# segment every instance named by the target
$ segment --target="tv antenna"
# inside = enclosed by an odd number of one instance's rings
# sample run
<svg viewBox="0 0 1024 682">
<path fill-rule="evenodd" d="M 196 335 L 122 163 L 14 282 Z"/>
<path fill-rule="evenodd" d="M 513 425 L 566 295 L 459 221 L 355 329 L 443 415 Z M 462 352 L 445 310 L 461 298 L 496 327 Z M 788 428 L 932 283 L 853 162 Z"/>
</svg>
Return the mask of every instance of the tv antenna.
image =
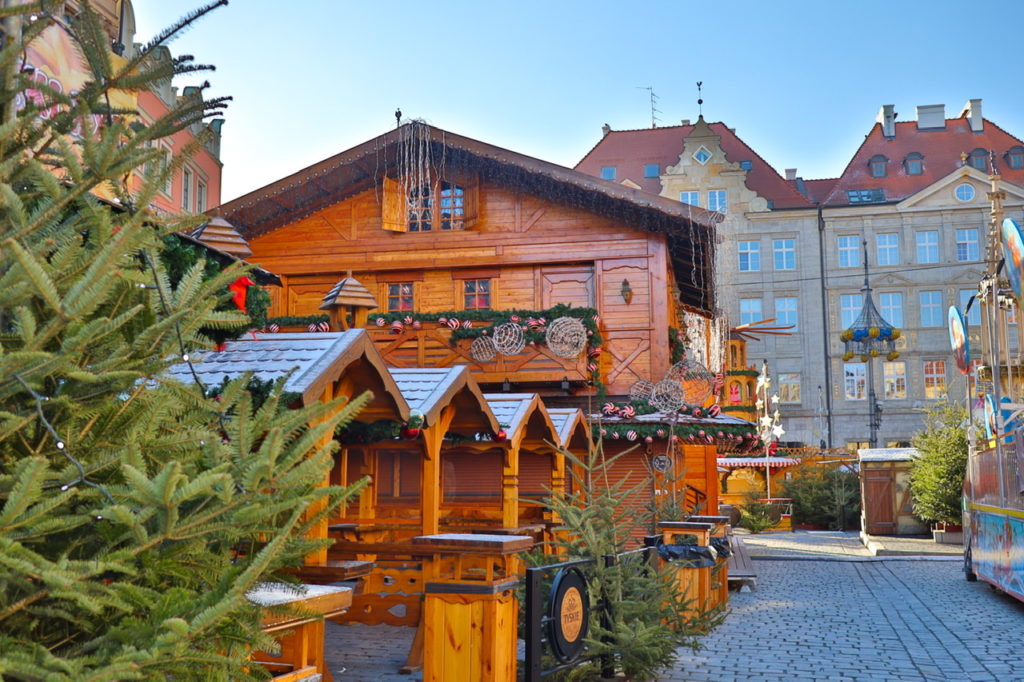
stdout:
<svg viewBox="0 0 1024 682">
<path fill-rule="evenodd" d="M 701 92 L 702 88 L 702 81 L 698 81 L 696 84 L 698 92 L 698 98 L 697 100 L 699 117 L 702 117 L 702 107 L 703 101 Z"/>
<path fill-rule="evenodd" d="M 661 120 L 655 115 L 658 113 L 662 113 L 656 106 L 658 98 L 654 91 L 653 86 L 636 86 L 637 89 L 647 90 L 650 98 L 651 122 L 651 127 L 656 129 L 657 123 Z"/>
</svg>

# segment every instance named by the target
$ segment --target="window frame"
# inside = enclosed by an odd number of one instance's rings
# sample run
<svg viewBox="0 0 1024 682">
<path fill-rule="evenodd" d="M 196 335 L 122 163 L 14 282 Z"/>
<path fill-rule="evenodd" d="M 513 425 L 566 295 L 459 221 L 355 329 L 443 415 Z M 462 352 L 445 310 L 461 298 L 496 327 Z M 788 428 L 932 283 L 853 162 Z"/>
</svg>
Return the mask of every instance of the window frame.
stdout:
<svg viewBox="0 0 1024 682">
<path fill-rule="evenodd" d="M 600 178 L 604 180 L 611 181 L 615 181 L 617 177 L 617 166 L 601 166 L 600 171 Z"/>
<path fill-rule="evenodd" d="M 738 268 L 739 272 L 761 272 L 760 253 L 760 241 L 751 241 L 739 241 L 737 246 Z"/>
<path fill-rule="evenodd" d="M 659 178 L 661 174 L 661 165 L 656 163 L 652 164 L 648 163 L 649 164 L 644 164 L 644 178 L 646 179 Z"/>
<path fill-rule="evenodd" d="M 940 400 L 945 399 L 948 395 L 948 391 L 946 379 L 946 361 L 943 359 L 922 359 L 922 371 L 924 395 L 925 399 L 930 400 Z"/>
<path fill-rule="evenodd" d="M 183 166 L 181 176 L 181 192 L 180 196 L 182 208 L 188 212 L 194 211 L 191 205 L 194 197 L 192 190 L 193 180 L 195 173 L 187 166 Z"/>
<path fill-rule="evenodd" d="M 889 160 L 884 155 L 878 154 L 871 158 L 868 163 L 870 175 L 874 178 L 883 178 L 887 176 L 887 168 Z"/>
<path fill-rule="evenodd" d="M 800 372 L 778 372 L 779 399 L 780 404 L 802 404 L 802 393 L 801 386 L 802 378 Z"/>
<path fill-rule="evenodd" d="M 905 400 L 908 398 L 906 365 L 905 361 L 899 360 L 893 361 L 885 361 L 882 363 L 883 385 L 883 395 L 885 400 Z M 898 372 L 894 371 L 897 369 L 901 370 Z"/>
<path fill-rule="evenodd" d="M 861 241 L 859 235 L 837 235 L 837 257 L 838 267 L 846 268 L 861 267 Z M 847 240 L 853 240 L 851 247 L 849 243 L 843 243 Z M 853 255 L 852 262 L 850 262 L 851 258 L 851 252 Z"/>
<path fill-rule="evenodd" d="M 971 151 L 968 156 L 967 162 L 969 166 L 986 173 L 989 172 L 989 152 L 983 148 L 978 147 Z"/>
<path fill-rule="evenodd" d="M 799 300 L 797 296 L 781 296 L 774 298 L 774 303 L 776 324 L 781 325 L 779 326 L 792 324 L 792 331 L 799 331 Z M 792 302 L 792 307 L 780 308 L 780 302 Z M 791 314 L 792 320 L 788 319 Z"/>
<path fill-rule="evenodd" d="M 876 262 L 878 266 L 897 266 L 901 265 L 900 256 L 899 233 L 878 233 L 875 235 L 876 249 Z M 889 242 L 891 237 L 892 243 L 884 243 L 882 241 Z"/>
<path fill-rule="evenodd" d="M 974 200 L 977 195 L 976 189 L 971 183 L 965 182 L 957 185 L 954 189 L 954 196 L 956 200 L 962 203 L 966 203 Z"/>
<path fill-rule="evenodd" d="M 942 290 L 926 290 L 918 292 L 919 306 L 919 322 L 921 327 L 927 327 L 932 328 L 945 326 L 946 322 L 943 310 L 942 294 Z M 938 303 L 926 302 L 924 297 L 927 295 L 933 295 L 937 293 Z M 924 313 L 927 309 L 928 314 Z"/>
<path fill-rule="evenodd" d="M 904 315 L 903 292 L 880 292 L 878 309 L 880 314 L 887 322 L 895 327 L 900 328 L 904 327 Z"/>
<path fill-rule="evenodd" d="M 971 297 L 978 293 L 977 290 L 969 289 L 959 289 L 958 296 L 959 309 L 964 314 L 966 323 L 968 327 L 975 326 L 980 326 L 981 322 L 980 311 L 980 305 L 976 303 L 972 307 L 970 311 L 967 311 L 967 305 Z"/>
<path fill-rule="evenodd" d="M 208 184 L 201 178 L 197 178 L 196 197 L 196 213 L 202 213 L 207 210 L 208 194 Z"/>
<path fill-rule="evenodd" d="M 940 239 L 938 231 L 930 230 L 924 230 L 915 232 L 916 259 L 918 264 L 934 264 L 940 262 L 940 254 L 939 249 Z M 921 238 L 929 234 L 934 239 L 934 243 L 923 242 Z M 934 249 L 933 260 L 929 257 L 933 248 Z M 922 249 L 927 257 L 922 259 Z"/>
<path fill-rule="evenodd" d="M 746 324 L 760 321 L 764 319 L 763 310 L 763 298 L 743 298 L 739 300 L 739 313 L 740 324 Z M 757 310 L 755 318 L 753 309 L 748 310 L 744 310 L 744 304 L 757 302 L 756 310 Z"/>
<path fill-rule="evenodd" d="M 719 190 L 708 190 L 707 195 L 707 210 L 711 211 L 715 211 L 723 214 L 728 212 L 728 197 L 727 190 L 723 189 Z"/>
<path fill-rule="evenodd" d="M 776 271 L 792 271 L 796 269 L 795 245 L 796 243 L 796 238 L 782 238 L 773 240 L 773 266 Z M 780 258 L 781 257 L 782 264 L 780 267 Z"/>
<path fill-rule="evenodd" d="M 843 364 L 843 394 L 845 400 L 853 402 L 867 401 L 867 371 L 866 363 L 862 362 L 847 362 Z"/>
<path fill-rule="evenodd" d="M 918 176 L 923 175 L 923 155 L 917 152 L 910 152 L 905 158 L 904 164 L 907 175 L 914 176 Z"/>
<path fill-rule="evenodd" d="M 840 294 L 839 299 L 839 307 L 840 329 L 847 329 L 855 322 L 863 307 L 863 294 Z M 844 302 L 848 303 L 852 303 L 853 299 L 856 299 L 856 306 L 844 305 Z M 848 310 L 851 314 L 847 322 L 847 314 Z"/>
<path fill-rule="evenodd" d="M 1005 155 L 1006 162 L 1009 169 L 1016 170 L 1024 169 L 1024 147 L 1018 145 L 1010 148 Z"/>
<path fill-rule="evenodd" d="M 415 301 L 416 289 L 414 280 L 404 280 L 402 281 L 384 282 L 384 299 L 386 302 L 386 312 L 391 313 L 401 313 L 415 311 Z M 402 301 L 408 297 L 409 307 L 402 306 Z M 409 292 L 405 293 L 400 290 L 404 286 L 408 286 Z M 392 306 L 392 298 L 397 301 L 399 307 Z M 396 294 L 392 294 L 392 287 L 399 287 Z"/>
<path fill-rule="evenodd" d="M 494 287 L 492 278 L 473 278 L 469 279 L 456 280 L 461 282 L 463 310 L 470 311 L 493 310 L 493 303 Z M 468 305 L 468 301 L 471 296 L 478 299 L 482 296 L 486 297 L 486 306 L 474 305 Z M 482 283 L 486 283 L 486 291 L 482 292 L 478 290 L 470 292 L 466 289 L 471 286 L 478 287 Z"/>
<path fill-rule="evenodd" d="M 974 262 L 980 260 L 980 237 L 978 228 L 962 228 L 954 230 L 955 248 L 955 256 L 956 262 Z M 962 244 L 966 257 L 961 257 L 961 246 Z M 973 239 L 969 239 L 970 233 L 973 233 Z M 963 240 L 960 235 L 964 235 Z"/>
<path fill-rule="evenodd" d="M 680 191 L 680 195 L 679 199 L 681 203 L 693 206 L 700 207 L 700 191 Z M 684 199 L 684 195 L 685 195 L 694 199 L 694 201 L 688 201 Z"/>
</svg>

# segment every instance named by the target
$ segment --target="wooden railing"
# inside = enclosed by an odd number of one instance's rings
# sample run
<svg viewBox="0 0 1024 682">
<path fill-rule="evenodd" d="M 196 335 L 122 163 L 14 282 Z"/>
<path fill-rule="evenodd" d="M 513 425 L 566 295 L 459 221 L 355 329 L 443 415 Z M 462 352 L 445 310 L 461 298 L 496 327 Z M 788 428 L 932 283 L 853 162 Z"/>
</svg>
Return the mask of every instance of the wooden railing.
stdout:
<svg viewBox="0 0 1024 682">
<path fill-rule="evenodd" d="M 543 344 L 527 345 L 522 352 L 514 356 L 496 355 L 493 360 L 482 362 L 475 359 L 471 352 L 472 339 L 451 340 L 451 329 L 433 322 L 423 322 L 420 329 L 407 328 L 396 334 L 388 328 L 374 326 L 366 328 L 388 365 L 405 368 L 424 367 L 447 367 L 455 365 L 466 365 L 471 369 L 477 382 L 487 384 L 501 384 L 506 378 L 511 382 L 560 382 L 563 378 L 577 384 L 590 380 L 585 353 L 578 358 L 569 359 L 558 357 Z"/>
</svg>

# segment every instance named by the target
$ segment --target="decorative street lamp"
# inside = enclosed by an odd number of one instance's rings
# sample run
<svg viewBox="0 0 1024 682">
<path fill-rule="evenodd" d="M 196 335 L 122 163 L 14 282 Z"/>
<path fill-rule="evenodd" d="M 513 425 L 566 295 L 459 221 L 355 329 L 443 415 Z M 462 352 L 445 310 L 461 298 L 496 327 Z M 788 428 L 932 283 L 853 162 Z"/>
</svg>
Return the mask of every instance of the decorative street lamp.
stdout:
<svg viewBox="0 0 1024 682">
<path fill-rule="evenodd" d="M 887 361 L 895 361 L 901 355 L 896 349 L 896 341 L 901 335 L 900 330 L 892 325 L 883 318 L 874 305 L 869 284 L 867 241 L 863 240 L 864 258 L 863 306 L 859 315 L 850 327 L 841 332 L 840 339 L 845 343 L 845 352 L 842 357 L 845 362 L 857 359 L 867 364 L 868 403 L 869 419 L 869 444 L 871 448 L 877 447 L 877 438 L 882 416 L 882 408 L 876 396 L 874 385 L 874 367 L 873 358 L 883 355 Z"/>
</svg>

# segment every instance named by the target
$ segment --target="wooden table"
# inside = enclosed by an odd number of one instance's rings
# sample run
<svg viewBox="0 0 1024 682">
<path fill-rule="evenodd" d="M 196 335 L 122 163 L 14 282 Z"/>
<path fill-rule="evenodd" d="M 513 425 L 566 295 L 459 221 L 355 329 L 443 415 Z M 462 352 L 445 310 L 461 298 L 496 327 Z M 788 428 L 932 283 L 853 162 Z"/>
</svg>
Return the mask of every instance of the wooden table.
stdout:
<svg viewBox="0 0 1024 682">
<path fill-rule="evenodd" d="M 274 673 L 274 682 L 299 682 L 319 675 L 328 682 L 332 679 L 324 660 L 324 618 L 340 615 L 350 607 L 352 602 L 352 589 L 348 587 L 320 585 L 295 585 L 280 583 L 263 583 L 245 595 L 249 600 L 263 608 L 262 619 L 263 630 L 268 633 L 289 631 L 278 639 L 281 649 L 277 657 L 264 652 L 257 653 L 252 659 Z"/>
</svg>

